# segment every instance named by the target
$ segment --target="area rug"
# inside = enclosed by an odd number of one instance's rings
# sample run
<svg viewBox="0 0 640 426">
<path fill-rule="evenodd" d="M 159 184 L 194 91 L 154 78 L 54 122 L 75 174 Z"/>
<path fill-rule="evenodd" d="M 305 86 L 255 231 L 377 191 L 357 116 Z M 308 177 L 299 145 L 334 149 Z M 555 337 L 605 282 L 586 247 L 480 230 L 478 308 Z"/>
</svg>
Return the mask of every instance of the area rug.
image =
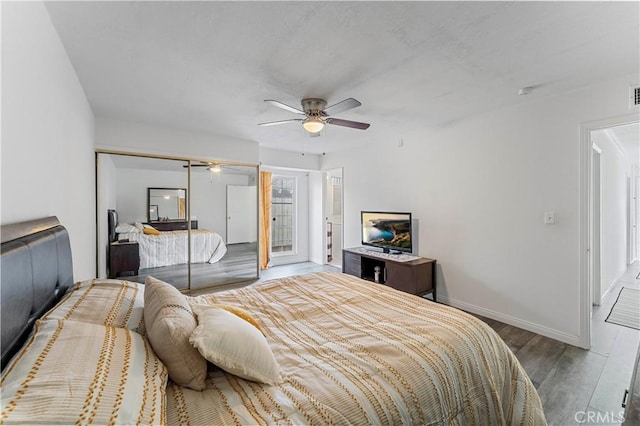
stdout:
<svg viewBox="0 0 640 426">
<path fill-rule="evenodd" d="M 623 287 L 620 292 L 616 301 L 613 306 L 609 315 L 604 321 L 640 330 L 640 290 Z"/>
</svg>

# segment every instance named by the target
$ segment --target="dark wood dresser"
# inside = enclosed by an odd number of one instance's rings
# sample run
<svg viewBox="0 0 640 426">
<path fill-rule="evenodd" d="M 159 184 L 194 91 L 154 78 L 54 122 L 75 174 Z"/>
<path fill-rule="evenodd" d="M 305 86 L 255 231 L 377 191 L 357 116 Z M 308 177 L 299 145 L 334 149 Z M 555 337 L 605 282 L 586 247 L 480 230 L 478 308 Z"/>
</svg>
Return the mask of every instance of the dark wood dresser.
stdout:
<svg viewBox="0 0 640 426">
<path fill-rule="evenodd" d="M 152 226 L 159 231 L 188 230 L 188 221 L 156 221 L 158 222 L 153 222 L 147 223 Z M 191 220 L 191 229 L 198 229 L 198 220 Z"/>
</svg>

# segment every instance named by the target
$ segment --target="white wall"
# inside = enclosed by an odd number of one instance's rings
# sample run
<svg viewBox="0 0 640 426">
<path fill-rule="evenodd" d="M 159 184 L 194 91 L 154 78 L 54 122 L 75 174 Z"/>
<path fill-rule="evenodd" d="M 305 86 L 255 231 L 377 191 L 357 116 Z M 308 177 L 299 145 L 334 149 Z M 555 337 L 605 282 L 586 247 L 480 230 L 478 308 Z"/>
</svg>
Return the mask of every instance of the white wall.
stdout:
<svg viewBox="0 0 640 426">
<path fill-rule="evenodd" d="M 257 165 L 259 154 L 257 142 L 216 135 L 154 125 L 150 125 L 100 117 L 96 117 L 95 129 L 96 149 L 152 154 L 162 156 L 168 156 L 244 163 Z"/>
<path fill-rule="evenodd" d="M 626 270 L 627 246 L 628 233 L 627 228 L 628 204 L 627 181 L 631 176 L 631 170 L 625 154 L 617 144 L 610 139 L 606 130 L 592 131 L 592 139 L 601 149 L 601 208 L 601 293 L 603 297 Z"/>
<path fill-rule="evenodd" d="M 98 215 L 97 219 L 98 263 L 98 278 L 107 278 L 107 257 L 106 255 L 109 242 L 108 237 L 108 231 L 107 210 L 112 209 L 116 209 L 117 203 L 116 195 L 117 173 L 115 166 L 110 155 L 98 155 L 98 166 L 97 171 L 98 181 L 103 183 L 101 188 L 97 195 L 97 207 Z"/>
<path fill-rule="evenodd" d="M 323 189 L 323 173 L 319 171 L 309 171 L 309 260 L 315 263 L 324 264 L 326 259 L 324 245 L 324 241 L 323 237 L 325 233 L 323 203 L 324 198 Z"/>
<path fill-rule="evenodd" d="M 304 154 L 297 152 L 286 151 L 270 149 L 260 146 L 259 151 L 260 164 L 269 167 L 275 167 L 305 170 L 320 170 L 321 155 L 313 154 L 308 153 Z"/>
<path fill-rule="evenodd" d="M 75 280 L 93 278 L 96 272 L 94 138 L 94 119 L 92 111 L 64 48 L 42 2 L 2 2 L 2 157 L 1 186 L 2 192 L 1 223 L 5 224 L 55 215 L 68 230 L 70 237 Z"/>
<path fill-rule="evenodd" d="M 628 114 L 628 87 L 636 76 L 629 76 L 565 95 L 548 98 L 533 98 L 522 106 L 485 113 L 442 129 L 402 135 L 405 145 L 399 148 L 395 141 L 372 141 L 372 151 L 381 153 L 363 162 L 361 149 L 328 154 L 322 161 L 322 169 L 344 166 L 345 216 L 345 246 L 359 246 L 359 210 L 380 210 L 411 211 L 420 222 L 419 239 L 420 255 L 438 259 L 438 298 L 447 303 L 573 344 L 578 344 L 582 340 L 580 325 L 580 210 L 580 123 Z M 556 225 L 543 225 L 544 211 L 555 211 Z"/>
</svg>

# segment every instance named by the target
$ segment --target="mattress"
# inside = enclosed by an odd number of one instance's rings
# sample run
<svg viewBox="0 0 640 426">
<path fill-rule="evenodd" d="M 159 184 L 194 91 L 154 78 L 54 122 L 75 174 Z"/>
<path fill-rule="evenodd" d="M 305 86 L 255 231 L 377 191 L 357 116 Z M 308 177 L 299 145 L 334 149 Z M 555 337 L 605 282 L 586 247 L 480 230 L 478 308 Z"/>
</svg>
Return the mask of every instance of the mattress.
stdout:
<svg viewBox="0 0 640 426">
<path fill-rule="evenodd" d="M 317 273 L 269 281 L 240 289 L 189 298 L 190 303 L 202 304 L 219 303 L 238 306 L 250 311 L 261 327 L 282 370 L 283 382 L 272 386 L 241 379 L 216 368 L 209 372 L 206 391 L 198 392 L 169 383 L 167 390 L 167 420 L 169 424 L 435 424 L 539 425 L 546 423 L 540 400 L 529 378 L 513 354 L 498 335 L 481 320 L 458 310 L 344 274 Z"/>
<path fill-rule="evenodd" d="M 151 235 L 140 233 L 122 233 L 117 235 L 119 239 L 128 239 L 139 243 L 140 269 L 168 266 L 188 263 L 188 248 L 189 231 L 183 230 L 177 231 L 163 231 L 158 235 Z M 216 263 L 226 254 L 227 248 L 219 234 L 205 229 L 191 230 L 191 263 Z"/>
</svg>

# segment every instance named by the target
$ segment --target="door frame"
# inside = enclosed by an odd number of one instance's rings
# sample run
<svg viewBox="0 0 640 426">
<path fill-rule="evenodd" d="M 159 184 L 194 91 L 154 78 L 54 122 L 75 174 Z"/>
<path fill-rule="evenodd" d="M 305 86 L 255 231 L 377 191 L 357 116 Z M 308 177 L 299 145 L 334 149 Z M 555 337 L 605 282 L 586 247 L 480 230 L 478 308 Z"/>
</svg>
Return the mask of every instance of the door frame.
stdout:
<svg viewBox="0 0 640 426">
<path fill-rule="evenodd" d="M 590 223 L 590 258 L 589 285 L 591 289 L 591 315 L 592 317 L 593 305 L 601 305 L 601 223 L 602 201 L 602 189 L 601 174 L 602 150 L 597 144 L 592 142 L 591 160 L 590 205 L 591 210 Z"/>
<path fill-rule="evenodd" d="M 596 130 L 639 122 L 637 114 L 626 114 L 617 117 L 581 123 L 580 128 L 579 167 L 580 172 L 579 183 L 579 242 L 578 246 L 579 264 L 579 283 L 580 287 L 579 296 L 579 325 L 578 346 L 582 348 L 589 349 L 591 345 L 591 290 L 589 282 L 591 270 L 590 253 L 591 229 L 590 225 L 591 217 L 590 207 L 591 203 L 591 177 L 592 173 L 591 160 L 592 149 L 591 132 Z"/>
</svg>

